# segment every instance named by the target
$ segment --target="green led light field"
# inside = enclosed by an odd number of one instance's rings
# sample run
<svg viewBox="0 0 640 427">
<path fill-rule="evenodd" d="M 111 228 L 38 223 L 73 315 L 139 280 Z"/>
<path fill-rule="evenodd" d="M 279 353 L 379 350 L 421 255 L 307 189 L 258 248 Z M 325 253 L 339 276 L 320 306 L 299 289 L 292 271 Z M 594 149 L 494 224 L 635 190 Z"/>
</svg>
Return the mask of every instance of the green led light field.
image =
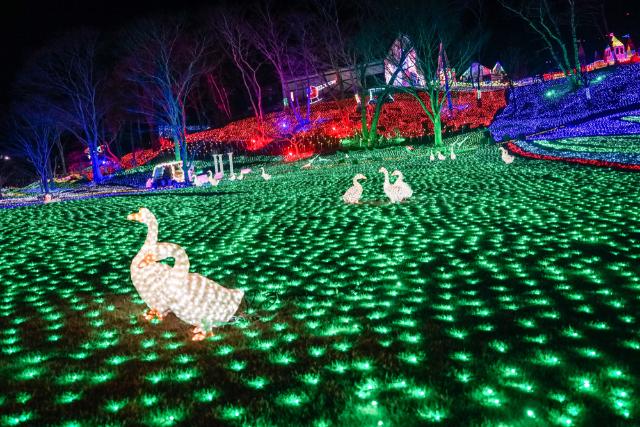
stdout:
<svg viewBox="0 0 640 427">
<path fill-rule="evenodd" d="M 536 140 L 535 144 L 545 149 L 585 153 L 611 153 L 634 154 L 640 154 L 640 138 L 636 136 L 607 136 L 605 137 L 584 137 L 564 138 L 556 140 Z"/>
<path fill-rule="evenodd" d="M 325 156 L 306 172 L 297 164 L 266 166 L 273 178 L 266 182 L 255 172 L 239 182 L 141 195 L 76 201 L 0 211 L 2 265 L 0 276 L 0 425 L 94 426 L 98 425 L 409 426 L 425 424 L 515 426 L 631 425 L 640 423 L 640 277 L 640 203 L 637 174 L 516 158 L 511 166 L 503 163 L 496 145 L 459 152 L 457 160 L 429 161 L 429 149 L 394 148 Z M 128 266 L 145 239 L 146 227 L 126 220 L 126 215 L 146 206 L 159 218 L 159 240 L 183 245 L 191 259 L 191 269 L 229 288 L 243 288 L 246 296 L 236 322 L 216 330 L 214 336 L 201 342 L 190 342 L 189 326 L 172 316 L 150 323 L 141 317 L 146 308 L 131 285 Z M 379 166 L 401 170 L 414 191 L 413 199 L 397 206 L 386 203 Z M 345 205 L 340 198 L 357 172 L 365 174 L 363 205 Z"/>
</svg>

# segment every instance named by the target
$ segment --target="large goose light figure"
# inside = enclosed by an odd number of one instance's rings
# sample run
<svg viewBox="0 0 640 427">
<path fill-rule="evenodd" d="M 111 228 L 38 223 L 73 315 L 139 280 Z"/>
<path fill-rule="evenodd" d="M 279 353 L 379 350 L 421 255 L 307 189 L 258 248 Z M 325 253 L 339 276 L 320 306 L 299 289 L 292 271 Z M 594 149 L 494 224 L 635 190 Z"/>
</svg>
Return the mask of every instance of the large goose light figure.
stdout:
<svg viewBox="0 0 640 427">
<path fill-rule="evenodd" d="M 168 265 L 157 263 L 149 262 L 153 247 L 158 246 L 158 223 L 154 215 L 147 208 L 141 208 L 139 212 L 128 215 L 127 220 L 140 222 L 147 225 L 148 229 L 146 239 L 141 249 L 131 262 L 130 271 L 132 283 L 140 296 L 149 308 L 145 314 L 145 319 L 150 320 L 157 318 L 162 319 L 170 310 L 170 301 L 165 291 L 166 283 L 169 278 L 172 268 Z"/>
<path fill-rule="evenodd" d="M 245 293 L 241 290 L 227 289 L 213 281 L 199 274 L 189 273 L 190 263 L 185 250 L 177 244 L 167 243 L 157 243 L 157 219 L 147 208 L 141 208 L 139 212 L 129 215 L 129 219 L 147 224 L 150 232 L 153 225 L 155 230 L 155 244 L 148 243 L 149 237 L 132 263 L 132 280 L 137 279 L 138 285 L 134 280 L 134 285 L 150 308 L 162 312 L 149 303 L 157 303 L 154 297 L 167 303 L 169 310 L 182 320 L 194 326 L 192 340 L 203 340 L 217 324 L 229 321 L 236 312 Z M 169 258 L 174 258 L 174 266 L 170 267 L 157 262 Z M 147 300 L 153 292 L 161 294 L 161 298 L 153 295 L 149 301 Z"/>
</svg>

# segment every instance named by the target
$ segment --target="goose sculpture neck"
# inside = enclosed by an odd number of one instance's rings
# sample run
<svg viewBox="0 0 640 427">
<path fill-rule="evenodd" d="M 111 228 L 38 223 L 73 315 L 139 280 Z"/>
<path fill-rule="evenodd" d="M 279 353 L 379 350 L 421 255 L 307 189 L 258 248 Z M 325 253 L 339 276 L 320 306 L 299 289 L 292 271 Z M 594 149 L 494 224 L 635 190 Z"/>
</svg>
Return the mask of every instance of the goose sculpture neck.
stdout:
<svg viewBox="0 0 640 427">
<path fill-rule="evenodd" d="M 389 174 L 387 169 L 383 167 L 382 166 L 379 170 L 379 172 L 383 173 L 385 178 L 385 183 L 389 183 Z"/>
<path fill-rule="evenodd" d="M 147 218 L 145 222 L 148 228 L 148 232 L 144 245 L 156 245 L 158 241 L 158 223 L 156 217 L 152 215 Z"/>
</svg>

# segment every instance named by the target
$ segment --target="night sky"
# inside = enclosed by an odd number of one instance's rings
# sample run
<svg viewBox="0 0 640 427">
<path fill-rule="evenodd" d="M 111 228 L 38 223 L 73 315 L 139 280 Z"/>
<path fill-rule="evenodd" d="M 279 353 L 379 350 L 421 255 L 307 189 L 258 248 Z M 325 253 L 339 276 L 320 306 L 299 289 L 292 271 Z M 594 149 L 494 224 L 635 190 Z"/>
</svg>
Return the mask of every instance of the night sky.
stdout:
<svg viewBox="0 0 640 427">
<path fill-rule="evenodd" d="M 206 5 L 214 5 L 215 1 L 195 0 L 168 1 L 164 0 L 85 0 L 48 1 L 22 0 L 0 12 L 0 39 L 3 62 L 0 72 L 0 103 L 5 105 L 10 97 L 9 90 L 17 72 L 32 52 L 45 44 L 50 39 L 70 29 L 83 26 L 98 28 L 105 31 L 114 31 L 141 17 L 151 14 L 161 13 L 190 12 L 197 13 Z M 490 42 L 485 50 L 482 60 L 485 64 L 491 66 L 495 61 L 500 59 L 501 52 L 507 44 L 524 49 L 535 58 L 546 59 L 532 36 L 520 21 L 507 13 L 497 4 L 497 0 L 488 0 L 484 2 L 487 16 L 487 25 L 491 35 Z M 640 0 L 609 0 L 604 3 L 610 30 L 622 35 L 630 32 L 640 42 Z M 602 44 L 603 35 L 591 27 L 589 33 L 580 35 L 587 40 L 589 60 L 594 49 Z"/>
</svg>

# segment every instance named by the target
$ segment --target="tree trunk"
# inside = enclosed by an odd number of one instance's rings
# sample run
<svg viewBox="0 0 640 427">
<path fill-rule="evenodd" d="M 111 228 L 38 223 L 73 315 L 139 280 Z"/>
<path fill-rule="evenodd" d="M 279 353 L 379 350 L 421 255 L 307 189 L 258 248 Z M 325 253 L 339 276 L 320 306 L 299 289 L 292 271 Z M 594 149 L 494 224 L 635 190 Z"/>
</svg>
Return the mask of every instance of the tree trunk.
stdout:
<svg viewBox="0 0 640 427">
<path fill-rule="evenodd" d="M 437 113 L 435 112 L 433 113 L 434 117 L 433 123 L 434 127 L 434 144 L 437 149 L 443 145 L 442 138 L 442 131 L 441 116 L 439 112 Z"/>
<path fill-rule="evenodd" d="M 361 115 L 361 121 L 362 141 L 368 141 L 368 137 L 369 133 L 368 131 L 367 114 L 367 110 L 366 93 L 362 92 L 360 105 Z"/>
<path fill-rule="evenodd" d="M 97 147 L 96 143 L 89 143 L 89 149 L 92 168 L 93 178 L 93 183 L 99 184 L 103 181 L 103 177 L 100 168 L 98 154 Z"/>
<path fill-rule="evenodd" d="M 180 145 L 180 152 L 182 159 L 182 166 L 184 177 L 184 182 L 185 186 L 190 186 L 191 182 L 189 174 L 190 167 L 191 165 L 188 159 L 188 155 L 186 145 L 186 138 Z"/>
<path fill-rule="evenodd" d="M 67 171 L 65 158 L 63 148 L 59 138 L 56 141 L 56 143 L 59 153 L 61 161 L 62 168 L 62 172 L 63 176 L 67 176 Z"/>
<path fill-rule="evenodd" d="M 181 145 L 180 138 L 179 136 L 175 136 L 174 139 L 174 147 L 175 161 L 179 161 L 183 160 L 182 155 Z"/>
<path fill-rule="evenodd" d="M 44 194 L 48 194 L 50 192 L 49 187 L 48 178 L 46 175 L 46 171 L 43 171 L 41 175 L 41 184 L 42 190 Z"/>
<path fill-rule="evenodd" d="M 375 146 L 377 137 L 377 127 L 382 108 L 384 101 L 387 96 L 387 90 L 383 91 L 383 95 L 378 97 L 371 122 L 371 126 L 369 130 L 369 146 Z"/>
</svg>

